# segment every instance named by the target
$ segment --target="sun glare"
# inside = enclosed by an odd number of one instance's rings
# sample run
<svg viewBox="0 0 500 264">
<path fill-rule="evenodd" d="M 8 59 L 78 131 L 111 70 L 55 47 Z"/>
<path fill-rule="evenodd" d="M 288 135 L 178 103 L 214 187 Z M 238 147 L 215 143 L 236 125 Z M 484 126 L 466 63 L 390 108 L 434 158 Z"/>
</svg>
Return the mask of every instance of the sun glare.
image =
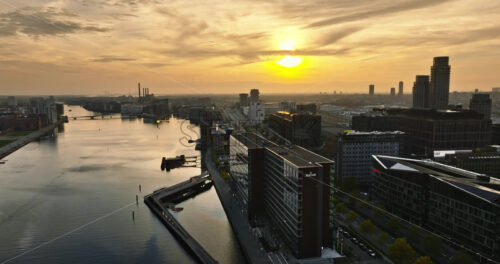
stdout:
<svg viewBox="0 0 500 264">
<path fill-rule="evenodd" d="M 282 60 L 277 61 L 278 64 L 285 67 L 294 67 L 298 65 L 302 62 L 302 58 L 293 56 L 290 56 L 288 55 L 281 59 Z"/>
<path fill-rule="evenodd" d="M 286 40 L 280 43 L 280 49 L 285 50 L 294 50 L 295 46 L 295 41 L 291 40 Z"/>
</svg>

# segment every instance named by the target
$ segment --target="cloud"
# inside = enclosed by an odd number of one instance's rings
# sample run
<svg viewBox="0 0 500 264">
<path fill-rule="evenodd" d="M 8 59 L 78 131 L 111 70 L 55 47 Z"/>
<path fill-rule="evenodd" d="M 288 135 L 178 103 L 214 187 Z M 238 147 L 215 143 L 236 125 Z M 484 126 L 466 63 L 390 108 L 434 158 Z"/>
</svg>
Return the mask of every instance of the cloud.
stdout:
<svg viewBox="0 0 500 264">
<path fill-rule="evenodd" d="M 364 29 L 366 27 L 358 26 L 352 26 L 350 27 L 346 27 L 339 30 L 334 31 L 324 35 L 319 41 L 318 39 L 318 45 L 316 46 L 327 46 L 333 44 L 346 37 Z"/>
<path fill-rule="evenodd" d="M 252 50 L 230 49 L 200 48 L 185 48 L 179 49 L 169 49 L 164 51 L 169 57 L 177 57 L 183 59 L 201 59 L 220 58 L 222 57 L 235 59 L 235 63 L 222 64 L 219 66 L 231 66 L 249 64 L 267 60 L 275 56 L 284 56 L 288 55 L 297 56 L 331 56 L 348 54 L 351 50 L 349 48 L 329 49 L 302 49 L 290 51 L 288 50 Z"/>
<path fill-rule="evenodd" d="M 14 11 L 0 14 L 0 36 L 12 36 L 21 33 L 34 37 L 54 35 L 62 35 L 80 32 L 107 32 L 109 29 L 90 24 L 86 24 L 76 21 L 75 22 L 76 15 L 64 10 L 56 10 L 52 8 L 48 8 L 43 10 L 36 9 L 31 7 L 32 8 L 24 8 Z"/>
<path fill-rule="evenodd" d="M 98 57 L 93 59 L 90 61 L 97 62 L 108 62 L 125 61 L 134 61 L 137 59 L 125 57 L 113 56 L 100 56 Z"/>
<path fill-rule="evenodd" d="M 395 5 L 391 5 L 376 9 L 377 8 L 367 8 L 368 10 L 363 11 L 355 12 L 351 14 L 336 16 L 329 18 L 317 21 L 308 25 L 304 28 L 312 28 L 323 27 L 342 23 L 351 22 L 384 15 L 417 9 L 419 9 L 436 5 L 442 4 L 452 0 L 412 0 L 404 2 L 396 1 L 392 3 L 399 3 Z"/>
<path fill-rule="evenodd" d="M 139 64 L 149 68 L 157 68 L 165 66 L 173 65 L 175 64 L 165 63 L 141 63 Z"/>
</svg>

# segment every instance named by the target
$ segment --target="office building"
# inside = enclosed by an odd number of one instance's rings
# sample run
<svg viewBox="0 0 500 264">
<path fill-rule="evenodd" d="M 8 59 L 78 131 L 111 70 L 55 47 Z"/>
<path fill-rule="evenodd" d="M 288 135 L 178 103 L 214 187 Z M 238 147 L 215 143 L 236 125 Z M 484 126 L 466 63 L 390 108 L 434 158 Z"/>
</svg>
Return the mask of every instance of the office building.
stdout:
<svg viewBox="0 0 500 264">
<path fill-rule="evenodd" d="M 248 114 L 248 118 L 251 125 L 254 125 L 261 124 L 264 120 L 265 111 L 263 102 L 258 101 L 250 101 L 249 111 Z"/>
<path fill-rule="evenodd" d="M 483 174 L 500 179 L 500 146 L 492 147 L 477 148 L 472 150 L 458 151 L 452 151 L 448 153 L 444 153 L 442 157 L 435 158 L 436 161 L 459 168 L 478 173 Z"/>
<path fill-rule="evenodd" d="M 413 87 L 413 108 L 424 109 L 426 109 L 430 107 L 430 102 L 429 104 L 430 96 L 430 87 L 429 76 L 427 75 L 417 75 Z"/>
<path fill-rule="evenodd" d="M 500 87 L 495 87 L 493 88 L 492 89 L 492 93 L 500 93 Z"/>
<path fill-rule="evenodd" d="M 403 81 L 400 81 L 399 84 L 398 89 L 399 87 L 398 94 L 400 96 L 402 96 L 404 94 L 403 87 L 404 84 Z"/>
<path fill-rule="evenodd" d="M 490 142 L 494 145 L 500 145 L 500 124 L 493 124 L 492 127 L 492 142 Z"/>
<path fill-rule="evenodd" d="M 318 146 L 321 142 L 321 116 L 307 112 L 303 112 L 292 114 L 288 112 L 280 111 L 269 116 L 268 121 L 269 128 L 272 129 L 283 137 L 295 144 L 306 147 Z"/>
<path fill-rule="evenodd" d="M 285 111 L 291 113 L 295 113 L 297 109 L 296 103 L 294 102 L 290 102 L 284 101 L 279 103 L 279 111 Z"/>
<path fill-rule="evenodd" d="M 395 89 L 393 86 L 390 90 L 390 94 L 391 96 L 395 96 Z"/>
<path fill-rule="evenodd" d="M 17 101 L 16 97 L 12 96 L 8 96 L 7 99 L 7 105 L 10 106 L 17 106 Z"/>
<path fill-rule="evenodd" d="M 375 87 L 375 85 L 374 84 L 370 84 L 369 87 L 369 95 L 374 95 Z"/>
<path fill-rule="evenodd" d="M 478 93 L 474 93 L 471 99 L 470 100 L 469 109 L 483 115 L 484 119 L 490 119 L 491 117 L 491 113 L 492 101 L 489 95 L 489 94 Z"/>
<path fill-rule="evenodd" d="M 259 90 L 257 89 L 251 89 L 250 94 L 250 101 L 253 102 L 258 102 L 260 100 L 259 97 Z"/>
<path fill-rule="evenodd" d="M 374 179 L 373 190 L 370 194 L 375 201 L 383 206 L 389 211 L 409 221 L 450 239 L 467 248 L 497 260 L 500 249 L 498 236 L 500 229 L 500 182 L 485 175 L 464 170 L 435 162 L 384 156 L 373 156 L 373 167 Z"/>
<path fill-rule="evenodd" d="M 431 108 L 439 110 L 446 110 L 449 102 L 450 75 L 449 57 L 434 57 L 434 62 L 432 67 L 431 65 L 431 78 L 430 82 L 431 100 Z"/>
<path fill-rule="evenodd" d="M 491 121 L 483 118 L 482 115 L 472 111 L 443 111 L 416 109 L 382 109 L 375 109 L 374 113 L 365 114 L 358 117 L 353 117 L 352 122 L 352 129 L 366 131 L 392 131 L 396 130 L 405 132 L 408 135 L 411 146 L 411 153 L 422 155 L 433 156 L 433 151 L 443 150 L 471 149 L 490 145 L 492 136 Z"/>
<path fill-rule="evenodd" d="M 314 114 L 316 114 L 317 108 L 316 104 L 312 104 L 313 103 L 309 104 L 301 104 L 297 105 L 297 112 L 308 112 Z"/>
<path fill-rule="evenodd" d="M 239 96 L 239 103 L 240 107 L 244 107 L 249 105 L 249 101 L 248 94 L 246 93 L 240 93 Z"/>
<path fill-rule="evenodd" d="M 298 258 L 308 258 L 321 256 L 321 248 L 330 245 L 329 220 L 330 214 L 329 207 L 330 187 L 322 183 L 329 183 L 330 177 L 330 167 L 334 162 L 298 146 L 280 146 L 249 132 L 243 134 L 234 134 L 230 136 L 230 172 L 231 182 L 239 199 L 247 206 L 249 219 L 252 224 L 256 218 L 266 218 L 279 233 L 286 245 L 294 254 Z"/>
<path fill-rule="evenodd" d="M 340 136 L 337 142 L 337 154 L 335 180 L 336 184 L 341 184 L 344 179 L 351 177 L 355 178 L 358 184 L 369 187 L 373 181 L 372 172 L 372 155 L 406 156 L 407 144 L 407 138 L 405 133 L 400 131 L 382 132 L 354 132 L 347 132 Z"/>
</svg>

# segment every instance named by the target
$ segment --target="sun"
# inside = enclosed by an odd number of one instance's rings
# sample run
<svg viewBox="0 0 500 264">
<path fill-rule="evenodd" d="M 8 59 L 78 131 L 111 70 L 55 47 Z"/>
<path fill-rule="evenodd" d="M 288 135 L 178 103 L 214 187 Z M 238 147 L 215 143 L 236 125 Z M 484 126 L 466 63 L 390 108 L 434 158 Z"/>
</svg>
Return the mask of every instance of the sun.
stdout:
<svg viewBox="0 0 500 264">
<path fill-rule="evenodd" d="M 288 55 L 283 58 L 280 60 L 275 62 L 282 66 L 287 67 L 294 67 L 298 65 L 302 62 L 302 58 L 294 56 L 290 56 Z"/>
</svg>

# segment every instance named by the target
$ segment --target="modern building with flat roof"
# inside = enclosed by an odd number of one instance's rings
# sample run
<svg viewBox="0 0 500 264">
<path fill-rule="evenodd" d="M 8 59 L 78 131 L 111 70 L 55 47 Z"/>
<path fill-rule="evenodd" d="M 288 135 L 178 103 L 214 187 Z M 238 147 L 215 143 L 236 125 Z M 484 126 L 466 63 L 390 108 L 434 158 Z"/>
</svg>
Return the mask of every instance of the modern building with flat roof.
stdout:
<svg viewBox="0 0 500 264">
<path fill-rule="evenodd" d="M 472 149 L 474 148 L 487 146 L 491 144 L 492 133 L 491 120 L 484 119 L 482 114 L 477 113 L 473 111 L 441 111 L 422 109 L 382 108 L 384 109 L 375 109 L 372 113 L 359 116 L 353 117 L 352 122 L 353 129 L 364 131 L 392 131 L 397 130 L 405 132 L 408 136 L 411 144 L 411 151 L 415 154 L 432 156 L 434 151 L 440 150 Z"/>
<path fill-rule="evenodd" d="M 373 163 L 374 183 L 370 194 L 375 201 L 385 206 L 386 210 L 395 214 L 406 220 L 419 225 L 431 231 L 454 241 L 484 255 L 498 260 L 500 249 L 500 181 L 485 175 L 431 161 L 410 159 L 395 157 L 373 155 Z"/>
<path fill-rule="evenodd" d="M 268 126 L 283 137 L 295 144 L 306 147 L 314 147 L 321 144 L 321 116 L 310 112 L 301 112 L 293 114 L 283 111 L 279 111 L 269 116 L 268 121 Z"/>
<path fill-rule="evenodd" d="M 407 146 L 407 138 L 405 133 L 400 131 L 376 132 L 378 131 L 368 132 L 353 131 L 345 133 L 338 138 L 337 145 L 337 154 L 335 180 L 336 184 L 341 184 L 343 180 L 350 177 L 355 178 L 358 184 L 365 186 L 369 186 L 373 182 L 372 169 L 372 155 L 406 156 Z"/>
<path fill-rule="evenodd" d="M 250 223 L 261 217 L 268 219 L 274 228 L 279 231 L 280 235 L 297 258 L 321 257 L 321 248 L 329 245 L 329 231 L 330 167 L 334 162 L 298 146 L 284 146 L 278 145 L 252 133 L 232 134 L 230 140 L 230 174 L 232 185 L 238 197 L 247 207 Z"/>
<path fill-rule="evenodd" d="M 483 115 L 484 119 L 490 119 L 491 115 L 492 101 L 489 94 L 483 93 L 474 93 L 471 99 L 470 100 L 469 109 Z"/>
</svg>

